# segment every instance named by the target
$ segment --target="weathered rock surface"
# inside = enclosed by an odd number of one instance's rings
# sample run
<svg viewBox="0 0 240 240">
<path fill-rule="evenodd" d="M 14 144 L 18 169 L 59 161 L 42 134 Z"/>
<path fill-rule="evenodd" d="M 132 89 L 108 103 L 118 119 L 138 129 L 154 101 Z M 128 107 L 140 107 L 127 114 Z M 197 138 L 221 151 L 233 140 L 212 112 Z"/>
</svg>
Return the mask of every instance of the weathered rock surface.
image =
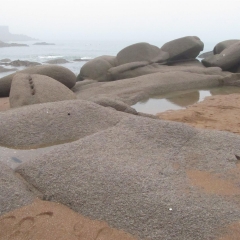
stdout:
<svg viewBox="0 0 240 240">
<path fill-rule="evenodd" d="M 138 114 L 136 110 L 131 107 L 123 102 L 117 99 L 113 99 L 105 97 L 98 97 L 90 99 L 93 102 L 105 107 L 110 107 L 116 109 L 118 111 L 124 112 L 136 115 Z"/>
<path fill-rule="evenodd" d="M 17 72 L 18 73 L 38 74 L 47 76 L 52 78 L 60 82 L 69 88 L 72 88 L 76 83 L 76 78 L 75 74 L 68 69 L 64 67 L 55 65 L 42 65 L 40 66 L 30 67 L 21 71 Z M 16 73 L 13 73 L 13 74 L 0 78 L 0 97 L 4 97 L 9 96 L 10 89 L 12 80 Z"/>
<path fill-rule="evenodd" d="M 233 44 L 234 44 L 240 41 L 240 40 L 234 39 L 232 40 L 227 40 L 220 42 L 214 47 L 213 52 L 215 54 L 219 54 L 224 50 Z"/>
<path fill-rule="evenodd" d="M 199 60 L 195 59 L 189 59 L 185 60 L 180 60 L 172 61 L 167 64 L 169 66 L 180 66 L 184 67 L 182 66 L 188 67 L 192 66 L 193 67 L 201 67 L 205 68 L 205 67 Z"/>
<path fill-rule="evenodd" d="M 64 85 L 54 79 L 47 76 L 36 74 L 29 74 L 19 73 L 14 76 L 12 81 L 9 100 L 11 108 L 20 107 L 26 105 L 36 104 L 49 102 L 53 102 L 76 99 L 76 95 L 68 88 Z"/>
<path fill-rule="evenodd" d="M 169 53 L 169 61 L 189 59 L 196 58 L 203 49 L 204 45 L 203 43 L 198 37 L 194 36 L 188 36 L 186 37 L 185 37 L 173 40 L 164 44 L 161 48 L 164 51 Z"/>
<path fill-rule="evenodd" d="M 213 51 L 208 51 L 210 52 L 206 52 L 199 55 L 198 58 L 202 58 L 211 57 L 214 55 Z"/>
<path fill-rule="evenodd" d="M 116 55 L 117 65 L 120 65 L 128 63 L 135 62 L 146 61 L 151 63 L 156 62 L 163 62 L 167 60 L 169 56 L 169 54 L 168 53 L 163 51 L 156 46 L 148 44 L 149 43 L 138 43 L 131 45 L 123 49 Z"/>
<path fill-rule="evenodd" d="M 199 55 L 199 52 L 203 50 L 203 44 L 199 38 L 195 37 L 185 37 L 178 39 L 174 40 L 163 45 L 161 49 L 156 46 L 146 43 L 137 43 L 129 46 L 123 49 L 118 53 L 116 57 L 103 56 L 96 58 L 92 60 L 87 63 L 81 68 L 80 73 L 77 78 L 80 81 L 86 79 L 91 79 L 99 81 L 111 81 L 143 75 L 157 72 L 160 64 L 176 65 L 181 64 L 179 61 L 188 61 L 189 66 L 191 61 L 191 66 L 196 65 L 197 67 L 197 62 L 192 61 Z M 198 63 L 199 66 L 202 63 Z M 183 64 L 186 66 L 186 63 Z"/>
<path fill-rule="evenodd" d="M 215 54 L 214 56 L 203 59 L 202 62 L 206 67 L 212 67 L 216 66 L 221 68 L 224 70 L 229 70 L 234 67 L 238 65 L 240 62 L 240 41 L 236 42 L 237 43 L 232 44 L 221 52 L 220 54 Z"/>
<path fill-rule="evenodd" d="M 182 67 L 179 67 L 179 70 L 172 70 L 176 67 L 167 67 L 166 72 L 159 72 L 155 73 L 132 78 L 111 82 L 104 83 L 102 82 L 96 82 L 81 86 L 78 91 L 77 89 L 75 92 L 80 99 L 91 100 L 92 97 L 106 97 L 114 99 L 118 99 L 129 105 L 132 105 L 141 100 L 149 98 L 150 95 L 167 93 L 174 91 L 218 86 L 222 82 L 225 77 L 227 77 L 231 79 L 233 74 L 221 71 L 221 69 L 217 68 L 211 68 L 211 69 L 196 67 L 198 68 L 190 67 L 189 68 L 183 67 L 186 71 L 181 71 Z"/>
<path fill-rule="evenodd" d="M 12 61 L 6 65 L 16 66 L 14 67 L 19 67 L 23 66 L 26 67 L 30 67 L 34 66 L 41 65 L 41 63 L 28 61 L 16 60 L 14 61 Z"/>
<path fill-rule="evenodd" d="M 21 165 L 17 170 L 27 181 L 38 188 L 44 195 L 45 199 L 62 203 L 82 214 L 91 218 L 107 221 L 113 227 L 120 228 L 130 233 L 134 233 L 143 239 L 200 240 L 215 239 L 219 234 L 219 228 L 240 220 L 240 206 L 237 198 L 240 194 L 238 169 L 236 165 L 238 161 L 235 155 L 240 156 L 240 137 L 226 132 L 196 130 L 183 124 L 156 120 L 129 115 L 130 117 L 123 119 L 116 125 L 72 143 L 57 147 L 52 151 Z M 215 188 L 216 184 L 220 184 L 222 188 Z"/>
<path fill-rule="evenodd" d="M 12 169 L 11 169 L 0 161 L 0 193 L 1 191 L 0 198 L 0 215 L 13 210 L 20 207 L 31 203 L 36 197 L 31 191 L 28 187 L 22 180 L 21 178 L 17 177 L 17 176 Z"/>
<path fill-rule="evenodd" d="M 44 63 L 53 64 L 61 64 L 68 63 L 70 62 L 65 59 L 54 59 L 52 60 L 47 61 Z"/>
<path fill-rule="evenodd" d="M 91 60 L 85 64 L 84 65 L 81 69 L 79 75 L 77 76 L 77 80 L 80 81 L 86 79 L 91 79 L 101 81 L 108 81 L 107 76 L 107 70 L 116 65 L 115 60 L 116 62 L 116 58 L 112 56 L 102 56 Z"/>
<path fill-rule="evenodd" d="M 156 63 L 151 64 L 147 64 L 144 62 L 142 62 L 126 64 L 111 68 L 108 71 L 108 78 L 112 80 L 117 80 L 136 77 L 145 75 L 150 74 L 161 72 L 161 73 L 175 71 L 192 72 L 206 74 L 214 74 L 218 72 L 221 72 L 221 69 L 212 68 L 211 71 L 206 69 L 203 65 L 203 64 L 198 61 L 186 61 L 182 62 L 175 62 L 168 66 L 169 65 L 164 65 Z M 201 67 L 201 69 L 198 68 Z"/>
<path fill-rule="evenodd" d="M 0 133 L 0 145 L 2 146 L 18 148 L 32 148 L 58 144 L 73 141 L 86 136 L 116 125 L 120 120 L 128 114 L 100 106 L 97 104 L 86 101 L 78 100 L 70 100 L 51 103 L 46 103 L 21 107 L 3 112 L 0 112 L 0 120 L 1 124 Z"/>
</svg>

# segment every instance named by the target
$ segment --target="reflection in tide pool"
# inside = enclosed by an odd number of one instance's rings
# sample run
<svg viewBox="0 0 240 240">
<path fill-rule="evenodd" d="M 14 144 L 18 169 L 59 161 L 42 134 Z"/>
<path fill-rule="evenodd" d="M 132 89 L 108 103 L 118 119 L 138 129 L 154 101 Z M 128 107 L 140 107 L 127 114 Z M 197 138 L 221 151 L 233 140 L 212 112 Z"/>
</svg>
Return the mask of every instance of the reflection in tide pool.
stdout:
<svg viewBox="0 0 240 240">
<path fill-rule="evenodd" d="M 191 90 L 174 92 L 169 94 L 158 96 L 153 96 L 150 98 L 146 100 L 139 102 L 132 106 L 135 109 L 139 112 L 142 112 L 151 114 L 155 114 L 161 112 L 163 112 L 169 110 L 177 110 L 186 108 L 186 107 L 195 103 L 203 101 L 206 97 L 214 95 L 225 95 L 233 93 L 240 93 L 240 88 L 238 87 L 228 86 L 224 86 L 222 87 L 213 88 L 206 90 Z"/>
</svg>

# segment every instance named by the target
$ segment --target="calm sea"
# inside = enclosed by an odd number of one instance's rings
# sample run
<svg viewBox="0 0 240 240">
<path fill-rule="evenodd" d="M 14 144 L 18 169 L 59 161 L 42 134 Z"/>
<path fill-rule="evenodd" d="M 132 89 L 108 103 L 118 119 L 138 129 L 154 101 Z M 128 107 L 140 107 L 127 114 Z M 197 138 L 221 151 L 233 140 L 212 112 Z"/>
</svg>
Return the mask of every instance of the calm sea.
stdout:
<svg viewBox="0 0 240 240">
<path fill-rule="evenodd" d="M 49 60 L 59 58 L 63 58 L 69 61 L 69 63 L 61 64 L 60 65 L 68 68 L 72 71 L 77 75 L 82 67 L 86 62 L 85 61 L 77 62 L 73 60 L 78 59 L 92 59 L 99 56 L 104 55 L 110 55 L 115 56 L 120 50 L 129 45 L 136 43 L 137 42 L 125 41 L 75 41 L 61 41 L 47 42 L 56 44 L 54 45 L 48 45 L 44 46 L 34 45 L 33 44 L 40 41 L 17 42 L 22 43 L 29 45 L 29 47 L 14 47 L 0 48 L 0 60 L 6 58 L 13 60 L 25 60 L 43 63 Z M 215 44 L 205 43 L 204 52 L 212 50 Z M 165 42 L 158 41 L 148 42 L 151 44 L 161 47 Z M 0 77 L 1 77 L 9 74 L 13 72 L 7 72 L 3 73 L 0 73 Z M 23 68 L 17 68 L 20 70 Z"/>
</svg>

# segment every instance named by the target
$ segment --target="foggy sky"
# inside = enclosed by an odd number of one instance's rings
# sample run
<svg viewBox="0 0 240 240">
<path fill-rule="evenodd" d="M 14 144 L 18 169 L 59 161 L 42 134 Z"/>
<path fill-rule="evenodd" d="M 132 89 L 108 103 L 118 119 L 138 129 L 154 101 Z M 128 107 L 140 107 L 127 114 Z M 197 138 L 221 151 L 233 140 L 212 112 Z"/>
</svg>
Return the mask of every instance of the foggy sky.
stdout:
<svg viewBox="0 0 240 240">
<path fill-rule="evenodd" d="M 168 41 L 177 38 L 189 35 L 199 37 L 206 42 L 212 42 L 240 38 L 240 23 L 239 18 L 240 0 L 197 0 L 119 0 L 42 0 L 38 1 L 30 0 L 4 0 L 1 5 L 0 12 L 0 25 L 5 25 L 9 26 L 10 32 L 17 34 L 25 34 L 32 37 L 40 39 L 71 39 L 94 40 L 125 40 L 146 41 L 150 42 L 156 40 Z"/>
</svg>

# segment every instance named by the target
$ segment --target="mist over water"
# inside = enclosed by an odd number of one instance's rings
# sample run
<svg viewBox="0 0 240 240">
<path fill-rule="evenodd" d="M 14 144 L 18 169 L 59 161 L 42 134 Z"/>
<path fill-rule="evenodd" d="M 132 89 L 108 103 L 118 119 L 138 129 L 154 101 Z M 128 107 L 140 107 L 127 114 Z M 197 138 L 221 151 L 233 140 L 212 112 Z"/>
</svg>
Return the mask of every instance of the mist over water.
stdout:
<svg viewBox="0 0 240 240">
<path fill-rule="evenodd" d="M 29 45 L 28 47 L 11 47 L 1 48 L 0 53 L 0 60 L 3 59 L 8 58 L 12 61 L 17 60 L 25 60 L 33 62 L 43 63 L 49 60 L 60 58 L 66 59 L 70 63 L 60 64 L 60 65 L 68 68 L 76 74 L 80 72 L 81 67 L 86 63 L 86 61 L 76 62 L 75 59 L 92 59 L 99 56 L 105 55 L 109 55 L 116 56 L 119 51 L 125 47 L 138 42 L 134 41 L 116 41 L 112 40 L 112 41 L 84 40 L 51 40 L 45 41 L 49 43 L 53 43 L 56 45 L 32 45 L 37 42 L 41 42 L 41 40 L 33 41 L 17 42 Z M 203 52 L 212 50 L 215 44 L 216 43 L 205 43 L 204 50 Z M 166 42 L 162 41 L 158 41 L 150 41 L 149 43 L 160 47 Z M 1 73 L 0 77 L 10 74 L 8 73 Z M 19 71 L 22 68 L 18 68 Z"/>
</svg>

